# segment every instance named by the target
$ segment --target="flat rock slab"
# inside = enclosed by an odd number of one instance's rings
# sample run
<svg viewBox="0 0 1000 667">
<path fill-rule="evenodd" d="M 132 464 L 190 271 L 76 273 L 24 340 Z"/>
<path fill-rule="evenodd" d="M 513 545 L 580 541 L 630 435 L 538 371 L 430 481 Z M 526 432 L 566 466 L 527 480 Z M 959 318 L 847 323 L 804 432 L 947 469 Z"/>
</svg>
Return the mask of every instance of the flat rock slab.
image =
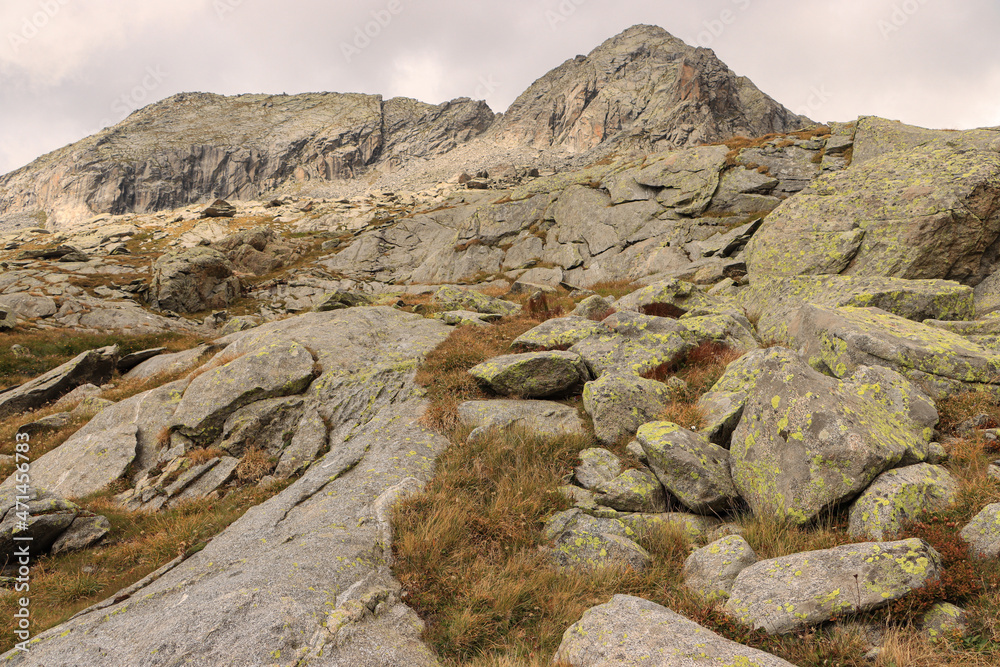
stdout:
<svg viewBox="0 0 1000 667">
<path fill-rule="evenodd" d="M 296 342 L 265 345 L 220 367 L 207 371 L 193 380 L 186 390 L 172 418 L 174 429 L 199 442 L 208 442 L 218 435 L 226 418 L 236 410 L 255 401 L 301 393 L 307 388 L 313 379 L 314 361 L 308 349 Z"/>
<path fill-rule="evenodd" d="M 83 434 L 79 432 L 64 443 L 32 463 L 31 470 L 31 482 L 68 498 L 78 498 L 102 489 L 109 484 L 125 475 L 136 456 L 138 444 L 137 435 L 138 428 L 135 423 L 125 422 L 106 429 L 92 429 Z M 5 490 L 15 487 L 15 475 L 11 475 L 0 487 Z"/>
<path fill-rule="evenodd" d="M 153 656 L 164 664 L 265 665 L 277 662 L 375 667 L 381 665 L 436 666 L 434 655 L 419 639 L 423 624 L 399 599 L 400 587 L 390 573 L 391 543 L 387 506 L 400 490 L 430 479 L 435 459 L 448 442 L 419 424 L 428 403 L 417 396 L 412 363 L 408 371 L 398 371 L 399 388 L 364 397 L 368 410 L 361 419 L 359 411 L 332 413 L 330 453 L 307 469 L 299 480 L 270 500 L 248 511 L 198 553 L 161 569 L 116 604 L 114 597 L 65 623 L 38 635 L 30 653 L 5 655 L 13 665 L 146 665 Z M 411 325 L 413 318 L 401 317 L 380 334 L 411 345 L 411 360 L 420 358 L 448 336 L 448 326 L 425 319 Z M 359 362 L 367 353 L 352 349 L 351 341 L 341 341 L 344 362 L 355 366 L 328 399 L 343 404 L 366 390 Z M 321 314 L 348 318 L 352 327 L 365 323 L 364 307 Z"/>
<path fill-rule="evenodd" d="M 845 377 L 862 365 L 888 367 L 909 376 L 912 371 L 964 383 L 994 383 L 1000 375 L 1000 355 L 953 333 L 902 318 L 878 309 L 848 307 L 836 308 L 808 305 L 798 311 L 789 328 L 790 334 L 808 357 L 812 366 L 821 364 L 837 377 Z"/>
<path fill-rule="evenodd" d="M 82 353 L 73 359 L 57 367 L 22 385 L 0 392 L 0 419 L 22 412 L 30 411 L 58 398 L 83 384 L 102 385 L 110 379 L 118 359 L 118 346 L 111 346 Z"/>
<path fill-rule="evenodd" d="M 459 419 L 464 423 L 474 428 L 506 428 L 514 426 L 520 426 L 535 434 L 545 436 L 586 435 L 587 431 L 577 411 L 573 407 L 550 401 L 528 400 L 522 401 L 516 400 L 501 399 L 497 400 L 471 401 L 460 404 L 458 408 Z"/>
<path fill-rule="evenodd" d="M 511 344 L 511 349 L 527 351 L 536 351 L 562 349 L 567 349 L 581 340 L 602 335 L 609 335 L 613 332 L 609 327 L 601 323 L 579 316 L 573 316 L 550 319 L 520 335 Z"/>
<path fill-rule="evenodd" d="M 913 538 L 895 542 L 854 544 L 762 561 L 740 571 L 724 609 L 742 623 L 775 635 L 827 621 L 834 616 L 876 609 L 902 597 L 939 575 L 942 566 L 939 554 L 923 540 Z"/>
<path fill-rule="evenodd" d="M 972 288 L 953 281 L 937 280 L 910 280 L 898 278 L 845 276 L 756 276 L 748 288 L 740 292 L 738 300 L 747 312 L 758 315 L 757 330 L 762 339 L 785 340 L 788 335 L 788 325 L 795 313 L 807 303 L 829 307 L 875 307 L 903 318 L 920 322 L 928 319 L 945 320 L 970 320 L 976 312 Z"/>
<path fill-rule="evenodd" d="M 761 651 L 728 640 L 665 607 L 643 599 L 619 594 L 614 596 L 608 603 L 591 608 L 565 632 L 556 655 L 557 660 L 578 667 L 727 667 L 736 665 L 751 667 L 795 667 L 790 663 Z"/>
<path fill-rule="evenodd" d="M 884 472 L 855 500 L 850 509 L 849 532 L 852 537 L 866 536 L 875 540 L 891 539 L 909 522 L 919 520 L 934 512 L 945 510 L 954 502 L 959 490 L 958 480 L 944 467 L 923 463 Z"/>
<path fill-rule="evenodd" d="M 542 398 L 565 395 L 579 390 L 591 377 L 588 368 L 580 356 L 572 352 L 546 351 L 501 356 L 492 358 L 468 370 L 476 380 L 498 394 L 526 398 Z"/>
<path fill-rule="evenodd" d="M 651 333 L 639 338 L 616 335 L 593 337 L 581 341 L 570 347 L 570 351 L 582 357 L 592 377 L 600 377 L 608 373 L 629 373 L 640 376 L 648 374 L 656 370 L 675 366 L 681 361 L 692 346 L 684 337 L 677 333 Z"/>
</svg>

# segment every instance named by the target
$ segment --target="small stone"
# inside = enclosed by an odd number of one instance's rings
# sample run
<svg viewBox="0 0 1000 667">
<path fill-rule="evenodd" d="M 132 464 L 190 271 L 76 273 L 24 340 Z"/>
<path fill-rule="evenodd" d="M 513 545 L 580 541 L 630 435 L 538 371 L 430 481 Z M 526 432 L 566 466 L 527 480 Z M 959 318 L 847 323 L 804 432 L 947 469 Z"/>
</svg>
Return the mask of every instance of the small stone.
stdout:
<svg viewBox="0 0 1000 667">
<path fill-rule="evenodd" d="M 923 630 L 929 639 L 933 641 L 958 637 L 963 637 L 967 634 L 968 624 L 968 615 L 965 610 L 955 605 L 945 602 L 937 602 L 924 615 L 922 621 Z"/>
<path fill-rule="evenodd" d="M 704 547 L 693 552 L 685 561 L 683 568 L 684 585 L 708 600 L 728 598 L 738 574 L 744 569 L 757 562 L 757 555 L 743 537 L 738 535 L 731 535 L 715 541 Z"/>
<path fill-rule="evenodd" d="M 582 451 L 579 455 L 581 462 L 574 470 L 574 475 L 578 484 L 585 489 L 592 489 L 617 477 L 622 471 L 622 465 L 620 459 L 613 453 L 608 450 L 600 448 L 591 448 Z"/>
</svg>

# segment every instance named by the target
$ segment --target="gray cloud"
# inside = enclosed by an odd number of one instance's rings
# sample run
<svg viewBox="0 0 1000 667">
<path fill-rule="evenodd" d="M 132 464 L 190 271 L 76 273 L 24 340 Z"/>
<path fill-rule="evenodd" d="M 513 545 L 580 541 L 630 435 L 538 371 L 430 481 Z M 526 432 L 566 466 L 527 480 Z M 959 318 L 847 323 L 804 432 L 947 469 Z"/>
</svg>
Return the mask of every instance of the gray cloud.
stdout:
<svg viewBox="0 0 1000 667">
<path fill-rule="evenodd" d="M 0 13 L 0 174 L 123 118 L 133 109 L 182 91 L 205 91 L 221 93 L 335 91 L 409 96 L 435 103 L 462 96 L 485 98 L 494 110 L 502 111 L 539 76 L 569 58 L 586 53 L 606 39 L 636 23 L 658 24 L 687 42 L 711 48 L 736 72 L 749 78 L 778 101 L 817 120 L 849 120 L 863 114 L 876 114 L 923 126 L 961 128 L 1000 124 L 1000 65 L 992 42 L 1000 24 L 1000 6 L 991 0 L 771 0 L 508 0 L 503 3 L 400 0 L 321 1 L 215 0 L 5 0 Z"/>
</svg>

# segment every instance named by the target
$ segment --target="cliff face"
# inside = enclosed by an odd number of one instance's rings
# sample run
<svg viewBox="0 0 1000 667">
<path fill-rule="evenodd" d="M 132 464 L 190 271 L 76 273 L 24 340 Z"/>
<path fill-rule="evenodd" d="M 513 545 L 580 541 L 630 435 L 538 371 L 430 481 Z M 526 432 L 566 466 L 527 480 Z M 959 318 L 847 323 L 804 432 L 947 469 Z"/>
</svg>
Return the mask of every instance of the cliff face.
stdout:
<svg viewBox="0 0 1000 667">
<path fill-rule="evenodd" d="M 174 208 L 211 197 L 251 199 L 269 190 L 294 181 L 351 179 L 374 165 L 416 157 L 429 157 L 445 152 L 487 130 L 495 116 L 485 103 L 462 99 L 436 106 L 401 98 L 384 101 L 380 96 L 329 93 L 286 96 L 246 95 L 231 97 L 208 94 L 181 94 L 144 108 L 116 126 L 40 158 L 29 165 L 0 179 L 0 216 L 45 211 L 48 227 L 56 228 L 103 213 L 147 212 Z"/>
<path fill-rule="evenodd" d="M 558 167 L 626 147 L 657 151 L 724 139 L 740 134 L 754 136 L 791 130 L 807 123 L 759 91 L 749 80 L 735 75 L 709 50 L 690 47 L 658 27 L 636 26 L 601 45 L 588 56 L 571 60 L 540 78 L 498 119 L 484 102 L 463 98 L 436 106 L 401 97 L 385 101 L 379 96 L 326 93 L 287 96 L 180 94 L 146 107 L 115 126 L 47 155 L 0 179 L 0 227 L 44 223 L 52 230 L 78 223 L 98 214 L 141 213 L 172 209 L 215 198 L 258 199 L 279 188 L 306 192 L 378 171 L 371 182 L 402 167 L 417 180 L 435 181 L 460 169 L 485 169 L 498 149 Z M 460 146 L 465 149 L 461 158 L 433 161 Z"/>
<path fill-rule="evenodd" d="M 794 114 L 758 90 L 749 79 L 737 76 L 710 50 L 692 47 L 656 26 L 635 26 L 602 44 L 587 56 L 577 56 L 542 77 L 518 98 L 494 129 L 499 140 L 526 144 L 539 148 L 559 147 L 570 152 L 587 152 L 603 144 L 657 150 L 685 147 L 739 135 L 754 136 L 793 130 L 811 122 Z"/>
</svg>

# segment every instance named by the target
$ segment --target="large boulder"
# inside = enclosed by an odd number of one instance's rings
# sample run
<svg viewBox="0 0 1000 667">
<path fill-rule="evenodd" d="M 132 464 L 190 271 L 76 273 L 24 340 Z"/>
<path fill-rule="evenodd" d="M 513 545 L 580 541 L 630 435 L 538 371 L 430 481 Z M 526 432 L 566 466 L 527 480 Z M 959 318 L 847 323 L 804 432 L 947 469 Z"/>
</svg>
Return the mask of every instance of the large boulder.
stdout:
<svg viewBox="0 0 1000 667">
<path fill-rule="evenodd" d="M 725 609 L 741 623 L 775 634 L 787 633 L 806 626 L 822 623 L 836 616 L 877 609 L 905 596 L 938 576 L 943 568 L 939 554 L 923 540 L 913 538 L 896 542 L 852 544 L 761 561 L 742 570 L 737 577 Z"/>
<path fill-rule="evenodd" d="M 119 349 L 116 345 L 88 351 L 22 385 L 0 392 L 0 419 L 16 414 L 33 410 L 68 393 L 77 387 L 86 384 L 102 385 L 111 378 L 119 357 Z"/>
<path fill-rule="evenodd" d="M 542 398 L 569 394 L 579 390 L 590 378 L 590 373 L 582 358 L 573 352 L 545 351 L 495 357 L 472 368 L 469 372 L 476 380 L 498 394 L 531 398 Z"/>
<path fill-rule="evenodd" d="M 743 570 L 757 562 L 757 555 L 741 535 L 729 535 L 692 552 L 685 561 L 683 568 L 684 585 L 708 600 L 729 598 L 736 576 Z"/>
<path fill-rule="evenodd" d="M 639 598 L 618 594 L 607 603 L 588 609 L 581 619 L 567 629 L 555 657 L 560 663 L 581 667 L 722 667 L 729 665 L 742 665 L 758 667 L 793 667 L 791 663 L 766 653 L 731 641 L 658 604 Z"/>
<path fill-rule="evenodd" d="M 761 339 L 786 340 L 789 322 L 802 305 L 813 304 L 830 307 L 850 306 L 879 308 L 901 317 L 919 322 L 927 319 L 946 320 L 970 320 L 975 314 L 974 294 L 971 288 L 952 281 L 938 280 L 908 280 L 899 278 L 846 276 L 765 276 L 755 276 L 748 288 L 739 292 L 739 301 L 748 313 L 758 318 L 757 329 Z"/>
<path fill-rule="evenodd" d="M 958 481 L 944 467 L 923 463 L 883 472 L 851 505 L 849 531 L 852 537 L 866 536 L 875 540 L 892 539 L 908 522 L 920 520 L 931 513 L 944 510 L 954 501 L 959 489 Z"/>
<path fill-rule="evenodd" d="M 499 400 L 466 401 L 458 406 L 458 417 L 461 422 L 474 429 L 506 428 L 519 427 L 538 435 L 554 437 L 571 435 L 584 436 L 587 432 L 578 412 L 573 407 L 552 401 L 530 400 Z"/>
<path fill-rule="evenodd" d="M 840 308 L 807 305 L 800 309 L 789 325 L 789 333 L 808 358 L 811 365 L 837 377 L 845 377 L 862 366 L 885 366 L 899 372 L 914 381 L 934 398 L 947 393 L 947 389 L 960 389 L 965 382 L 971 386 L 996 383 L 1000 375 L 1000 355 L 952 332 L 908 320 L 875 308 L 844 307 Z"/>
<path fill-rule="evenodd" d="M 612 332 L 606 325 L 583 317 L 572 315 L 570 316 L 550 319 L 520 335 L 511 344 L 511 349 L 530 351 L 561 349 L 567 349 L 580 341 L 595 336 L 608 335 Z"/>
<path fill-rule="evenodd" d="M 155 308 L 182 313 L 190 313 L 213 309 L 225 309 L 241 295 L 241 283 L 235 272 L 236 268 L 228 258 L 218 251 L 204 246 L 200 246 L 178 252 L 164 254 L 154 263 L 150 299 Z"/>
<path fill-rule="evenodd" d="M 680 334 L 672 332 L 665 333 L 651 333 L 635 338 L 618 335 L 591 337 L 577 343 L 568 350 L 581 356 L 593 377 L 600 377 L 608 373 L 624 373 L 642 376 L 663 368 L 670 368 L 681 363 L 691 346 Z"/>
<path fill-rule="evenodd" d="M 944 143 L 934 143 L 908 151 L 889 153 L 848 170 L 822 177 L 773 211 L 747 247 L 747 266 L 752 280 L 760 276 L 834 274 L 899 277 L 909 279 L 948 279 L 975 286 L 996 269 L 997 260 L 994 248 L 1000 233 L 1000 153 L 951 147 Z"/>
<path fill-rule="evenodd" d="M 741 420 L 733 433 L 730 451 L 734 484 L 755 514 L 773 516 L 801 524 L 809 522 L 822 512 L 856 496 L 882 472 L 895 466 L 906 457 L 922 460 L 928 444 L 928 435 L 921 425 L 913 423 L 906 414 L 892 411 L 882 403 L 865 397 L 866 387 L 833 379 L 814 370 L 792 351 L 775 348 L 767 352 L 760 364 L 758 377 L 746 400 Z"/>
<path fill-rule="evenodd" d="M 583 395 L 584 408 L 592 418 L 597 439 L 604 444 L 613 444 L 633 435 L 640 426 L 658 418 L 669 401 L 669 391 L 663 383 L 626 373 L 609 373 L 585 385 Z"/>
<path fill-rule="evenodd" d="M 618 519 L 593 517 L 575 509 L 556 514 L 546 524 L 542 537 L 551 542 L 552 546 L 548 553 L 551 560 L 559 568 L 578 570 L 591 570 L 605 568 L 630 568 L 638 571 L 645 570 L 653 560 L 650 554 L 633 540 L 638 533 Z"/>
<path fill-rule="evenodd" d="M 649 466 L 666 489 L 691 511 L 702 514 L 713 514 L 725 511 L 739 498 L 730 473 L 730 456 L 727 450 L 710 442 L 703 436 L 670 422 L 659 421 L 645 424 L 639 428 L 636 437 L 646 455 Z"/>
</svg>

